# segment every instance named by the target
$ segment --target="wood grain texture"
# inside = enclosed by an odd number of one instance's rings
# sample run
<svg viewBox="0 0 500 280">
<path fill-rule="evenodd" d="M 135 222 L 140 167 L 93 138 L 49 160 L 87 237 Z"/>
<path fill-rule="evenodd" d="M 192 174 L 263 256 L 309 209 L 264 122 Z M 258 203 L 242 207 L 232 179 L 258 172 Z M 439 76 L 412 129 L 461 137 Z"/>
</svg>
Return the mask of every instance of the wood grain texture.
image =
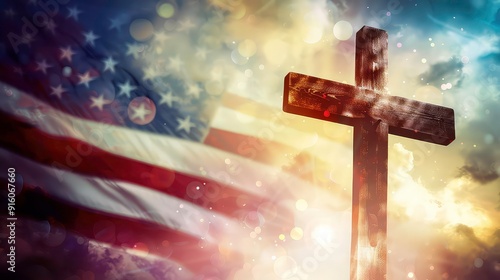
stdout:
<svg viewBox="0 0 500 280">
<path fill-rule="evenodd" d="M 360 88 L 355 86 L 292 72 L 285 76 L 285 83 L 283 105 L 284 111 L 291 113 L 348 125 L 353 125 L 356 119 L 381 120 L 389 125 L 389 133 L 395 135 L 448 146 L 455 139 L 454 118 L 454 110 L 450 108 L 391 95 L 381 93 L 368 88 Z"/>
<path fill-rule="evenodd" d="M 388 35 L 386 31 L 366 26 L 363 26 L 356 34 L 355 68 L 355 79 L 356 85 L 360 88 L 366 88 L 378 91 L 384 91 L 387 85 L 388 49 Z"/>
<path fill-rule="evenodd" d="M 382 122 L 368 122 L 364 121 L 354 126 L 353 165 L 352 217 L 351 250 L 351 279 L 369 279 L 378 280 L 385 279 L 387 257 L 386 253 L 387 221 L 387 169 L 388 147 L 388 125 Z"/>
<path fill-rule="evenodd" d="M 387 51 L 388 37 L 385 31 L 365 26 L 356 33 L 356 53 L 355 86 L 349 85 L 292 72 L 285 75 L 284 86 L 283 111 L 323 120 L 354 126 L 352 220 L 351 253 L 351 267 L 350 274 L 351 280 L 361 279 L 378 280 L 386 279 L 387 255 L 386 241 L 387 237 L 387 213 L 388 133 L 392 134 L 443 145 L 447 145 L 455 139 L 454 118 L 453 109 L 386 94 L 387 76 Z"/>
<path fill-rule="evenodd" d="M 376 108 L 380 98 L 387 95 L 375 94 L 365 94 L 353 102 L 354 106 L 353 111 L 363 111 L 364 117 L 358 118 L 354 126 L 353 149 L 353 159 L 354 169 L 353 173 L 352 232 L 357 229 L 357 233 L 351 235 L 351 250 L 355 252 L 351 256 L 351 280 L 364 279 L 382 280 L 386 278 L 387 258 L 386 242 L 387 236 L 387 182 L 388 140 L 389 126 L 387 121 L 379 117 L 377 111 L 381 108 Z M 384 92 L 387 84 L 386 72 L 387 64 L 387 33 L 382 30 L 368 27 L 364 27 L 356 33 L 356 69 L 355 74 L 356 88 Z"/>
</svg>

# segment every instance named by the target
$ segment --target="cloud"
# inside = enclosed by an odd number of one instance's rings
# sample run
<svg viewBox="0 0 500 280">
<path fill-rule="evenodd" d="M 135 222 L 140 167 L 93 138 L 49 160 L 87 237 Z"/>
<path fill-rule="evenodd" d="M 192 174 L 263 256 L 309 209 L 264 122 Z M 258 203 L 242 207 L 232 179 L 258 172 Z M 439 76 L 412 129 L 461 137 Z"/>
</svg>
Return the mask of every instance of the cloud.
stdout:
<svg viewBox="0 0 500 280">
<path fill-rule="evenodd" d="M 402 144 L 396 143 L 390 150 L 389 171 L 389 183 L 391 194 L 389 199 L 393 206 L 392 211 L 392 215 L 396 215 L 402 220 L 409 220 L 418 221 L 424 226 L 448 226 L 460 223 L 470 227 L 476 227 L 487 228 L 491 227 L 491 222 L 492 218 L 488 216 L 488 209 L 481 208 L 481 205 L 474 204 L 472 200 L 460 199 L 476 187 L 471 180 L 466 177 L 462 177 L 452 180 L 438 190 L 432 191 L 419 180 L 412 177 L 412 173 L 414 162 L 413 153 L 405 148 Z"/>
<path fill-rule="evenodd" d="M 467 174 L 474 180 L 482 184 L 486 184 L 496 181 L 500 175 L 500 152 L 497 147 L 500 145 L 500 131 L 498 128 L 498 122 L 500 119 L 500 112 L 498 108 L 500 101 L 500 89 L 499 85 L 500 67 L 497 66 L 500 59 L 500 53 L 491 52 L 483 56 L 479 60 L 479 67 L 475 67 L 475 73 L 474 81 L 480 81 L 473 84 L 470 88 L 473 91 L 467 94 L 462 101 L 463 106 L 470 106 L 474 111 L 467 112 L 471 115 L 471 120 L 462 129 L 463 133 L 462 140 L 465 145 L 463 152 L 464 160 L 464 164 L 460 169 L 460 175 Z"/>
<path fill-rule="evenodd" d="M 388 247 L 391 251 L 389 258 L 389 263 L 399 263 L 389 267 L 390 278 L 399 279 L 405 278 L 412 272 L 417 279 L 441 279 L 445 277 L 452 280 L 456 277 L 462 279 L 496 279 L 500 274 L 500 231 L 496 227 L 494 214 L 490 212 L 486 205 L 478 204 L 471 195 L 478 186 L 467 175 L 450 181 L 437 190 L 431 190 L 412 174 L 414 163 L 413 153 L 401 144 L 396 142 L 390 149 L 389 172 L 389 206 L 389 222 L 392 239 L 389 235 Z M 418 229 L 418 234 L 412 234 Z"/>
<path fill-rule="evenodd" d="M 485 184 L 493 181 L 499 178 L 498 168 L 496 168 L 496 160 L 497 160 L 491 150 L 487 149 L 483 149 L 476 151 L 472 151 L 466 154 L 465 163 L 460 169 L 460 175 L 470 175 L 472 179 L 482 184 Z"/>
<path fill-rule="evenodd" d="M 385 30 L 397 30 L 406 25 L 416 26 L 417 32 L 429 35 L 437 31 L 440 32 L 450 30 L 460 31 L 460 27 L 466 27 L 466 31 L 472 34 L 476 32 L 481 32 L 485 26 L 490 24 L 495 16 L 495 12 L 498 5 L 495 1 L 479 0 L 451 1 L 432 0 L 415 2 L 398 0 L 384 1 L 369 1 L 369 9 L 364 9 L 365 16 L 363 17 L 368 21 L 382 22 Z M 389 16 L 383 17 L 386 12 L 391 12 L 391 7 L 399 7 L 396 13 L 392 12 Z"/>
<path fill-rule="evenodd" d="M 440 88 L 442 84 L 450 83 L 455 86 L 459 86 L 462 82 L 464 77 L 463 70 L 464 64 L 458 57 L 454 57 L 449 60 L 436 63 L 430 66 L 430 69 L 419 76 L 420 83 L 432 85 L 438 88 Z"/>
<path fill-rule="evenodd" d="M 485 249 L 487 248 L 486 244 L 477 237 L 475 233 L 473 228 L 467 226 L 462 224 L 458 224 L 455 228 L 456 233 L 463 236 L 469 240 L 469 241 L 475 245 L 480 248 Z"/>
<path fill-rule="evenodd" d="M 450 231 L 437 237 L 423 245 L 421 250 L 416 258 L 416 267 L 415 274 L 418 279 L 442 279 L 446 274 L 448 279 L 480 280 L 497 279 L 500 275 L 500 256 L 499 249 L 500 243 L 498 237 L 498 231 L 488 238 L 488 245 L 478 237 L 474 229 L 462 224 L 458 224 L 450 227 Z"/>
</svg>

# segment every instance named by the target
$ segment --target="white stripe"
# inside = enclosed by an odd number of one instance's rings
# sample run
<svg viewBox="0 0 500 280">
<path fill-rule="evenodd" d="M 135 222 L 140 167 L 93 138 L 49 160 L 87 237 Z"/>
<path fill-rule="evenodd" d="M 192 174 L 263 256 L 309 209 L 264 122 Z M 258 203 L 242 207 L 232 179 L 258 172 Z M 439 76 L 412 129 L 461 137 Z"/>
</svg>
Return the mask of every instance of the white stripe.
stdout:
<svg viewBox="0 0 500 280">
<path fill-rule="evenodd" d="M 6 102 L 0 102 L 0 109 L 8 113 L 20 116 L 29 120 L 41 130 L 49 134 L 74 138 L 88 142 L 106 151 L 148 163 L 193 175 L 207 178 L 230 185 L 235 188 L 259 196 L 279 200 L 275 202 L 293 207 L 295 200 L 304 199 L 318 207 L 338 209 L 340 203 L 345 203 L 346 197 L 334 196 L 331 192 L 315 187 L 310 183 L 300 179 L 296 176 L 283 172 L 281 168 L 262 164 L 237 155 L 225 152 L 199 143 L 151 133 L 79 119 L 61 112 L 40 101 L 22 92 L 14 90 L 15 96 L 31 99 L 43 113 L 38 114 L 36 109 L 19 109 L 15 104 L 16 98 L 3 97 Z M 334 155 L 339 159 L 344 156 Z M 64 176 L 69 173 L 65 172 Z"/>
<path fill-rule="evenodd" d="M 18 174 L 22 176 L 24 183 L 38 186 L 44 190 L 52 196 L 85 208 L 89 208 L 129 218 L 139 219 L 163 225 L 167 227 L 205 240 L 212 243 L 218 243 L 222 236 L 214 236 L 212 232 L 223 232 L 229 236 L 244 236 L 248 235 L 236 221 L 215 212 L 210 211 L 180 199 L 140 186 L 124 182 L 105 180 L 95 177 L 67 173 L 63 181 L 59 180 L 55 169 L 39 164 L 1 148 L 0 149 L 0 169 L 5 170 L 11 167 L 15 167 Z"/>
<path fill-rule="evenodd" d="M 319 136 L 323 128 L 318 126 L 318 133 L 308 133 L 292 128 L 294 126 L 289 120 L 285 122 L 281 121 L 278 112 L 267 112 L 277 117 L 273 120 L 262 120 L 248 116 L 242 117 L 244 114 L 226 107 L 220 107 L 213 119 L 211 126 L 223 130 L 230 130 L 233 132 L 245 135 L 255 135 L 256 137 L 263 138 L 267 141 L 273 141 L 300 150 L 308 149 L 307 152 L 322 160 L 334 165 L 345 165 L 352 162 L 352 150 L 346 148 L 345 144 L 335 141 L 329 140 Z M 352 141 L 352 134 L 346 133 L 344 140 Z M 244 118 L 249 118 L 249 124 L 245 123 Z M 281 119 L 286 120 L 285 115 Z M 338 130 L 344 131 L 343 128 Z"/>
<path fill-rule="evenodd" d="M 252 135 L 264 139 L 263 144 L 267 141 L 272 141 L 296 149 L 298 153 L 304 151 L 323 164 L 328 165 L 319 167 L 330 171 L 329 176 L 334 179 L 337 185 L 350 187 L 352 184 L 352 172 L 348 172 L 352 167 L 352 149 L 345 144 L 352 145 L 352 130 L 346 126 L 337 124 L 333 124 L 324 122 L 320 125 L 313 120 L 308 120 L 309 126 L 317 125 L 317 133 L 304 132 L 299 129 L 305 124 L 295 124 L 294 117 L 278 111 L 270 111 L 265 107 L 258 113 L 267 116 L 272 116 L 266 120 L 246 115 L 227 107 L 219 107 L 212 121 L 212 127 L 244 135 Z M 286 160 L 290 161 L 295 155 L 285 155 L 283 154 L 273 159 L 276 164 L 281 164 Z M 329 139 L 325 136 L 327 129 L 333 136 Z M 253 148 L 250 144 L 241 147 L 249 149 Z M 326 176 L 317 172 L 316 176 Z M 259 149 L 255 147 L 254 152 L 258 153 Z M 311 131 L 310 126 L 307 130 Z"/>
</svg>

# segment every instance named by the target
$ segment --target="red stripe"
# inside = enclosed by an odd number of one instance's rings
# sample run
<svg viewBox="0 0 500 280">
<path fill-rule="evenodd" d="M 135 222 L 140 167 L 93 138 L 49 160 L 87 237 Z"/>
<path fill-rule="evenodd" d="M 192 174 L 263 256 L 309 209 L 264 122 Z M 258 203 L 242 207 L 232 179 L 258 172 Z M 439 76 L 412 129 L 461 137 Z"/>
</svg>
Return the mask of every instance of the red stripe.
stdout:
<svg viewBox="0 0 500 280">
<path fill-rule="evenodd" d="M 83 141 L 56 136 L 45 133 L 33 126 L 25 123 L 10 115 L 0 112 L 0 118 L 4 120 L 0 125 L 0 131 L 4 132 L 0 140 L 0 146 L 7 148 L 11 151 L 43 164 L 81 174 L 128 182 L 154 189 L 166 194 L 177 197 L 206 208 L 234 218 L 243 219 L 252 211 L 258 211 L 260 206 L 264 204 L 275 203 L 265 198 L 241 191 L 212 180 L 187 174 L 131 159 L 104 151 Z M 293 226 L 293 213 L 277 206 L 280 215 L 267 220 L 264 229 L 273 232 L 288 230 Z M 196 186 L 201 186 L 200 190 L 196 190 Z M 78 156 L 81 160 L 76 160 Z"/>
<path fill-rule="evenodd" d="M 277 142 L 255 137 L 240 134 L 224 130 L 212 128 L 206 137 L 204 143 L 213 147 L 251 159 L 260 162 L 270 165 L 275 165 L 280 158 L 287 163 L 295 162 L 295 166 L 292 165 L 284 167 L 285 170 L 304 180 L 311 182 L 316 186 L 328 185 L 332 183 L 322 178 L 316 178 L 314 172 L 320 173 L 320 171 L 324 173 L 329 171 L 329 164 L 317 158 L 306 151 L 301 151 L 297 149 Z M 284 155 L 288 155 L 287 159 Z"/>
<path fill-rule="evenodd" d="M 240 134 L 224 130 L 213 128 L 211 128 L 205 139 L 204 143 L 213 147 L 264 163 L 268 164 L 272 164 L 280 157 L 284 157 L 285 154 L 295 154 L 299 152 L 297 149 L 275 142 L 264 139 L 260 139 L 256 137 Z"/>
<path fill-rule="evenodd" d="M 25 185 L 22 191 L 16 198 L 16 215 L 42 220 L 61 223 L 65 229 L 94 240 L 125 248 L 134 248 L 134 245 L 138 245 L 150 254 L 170 259 L 177 262 L 197 275 L 215 276 L 222 277 L 228 274 L 230 270 L 243 265 L 242 255 L 224 250 L 222 254 L 217 245 L 210 244 L 200 239 L 161 225 L 136 219 L 122 217 L 79 207 L 74 206 L 58 200 L 47 195 L 39 188 Z"/>
</svg>

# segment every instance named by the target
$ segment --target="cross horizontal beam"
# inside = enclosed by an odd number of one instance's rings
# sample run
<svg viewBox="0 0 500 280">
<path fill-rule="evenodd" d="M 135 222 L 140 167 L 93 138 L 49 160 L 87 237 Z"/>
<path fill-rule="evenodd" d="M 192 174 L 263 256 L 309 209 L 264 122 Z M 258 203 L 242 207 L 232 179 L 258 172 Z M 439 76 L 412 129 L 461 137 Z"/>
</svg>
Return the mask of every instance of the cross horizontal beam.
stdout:
<svg viewBox="0 0 500 280">
<path fill-rule="evenodd" d="M 380 120 L 389 126 L 389 133 L 395 135 L 448 146 L 455 138 L 454 119 L 454 109 L 381 93 L 368 89 L 292 72 L 286 74 L 283 104 L 283 110 L 287 112 L 348 125 L 353 125 L 358 121 L 364 119 Z"/>
</svg>

